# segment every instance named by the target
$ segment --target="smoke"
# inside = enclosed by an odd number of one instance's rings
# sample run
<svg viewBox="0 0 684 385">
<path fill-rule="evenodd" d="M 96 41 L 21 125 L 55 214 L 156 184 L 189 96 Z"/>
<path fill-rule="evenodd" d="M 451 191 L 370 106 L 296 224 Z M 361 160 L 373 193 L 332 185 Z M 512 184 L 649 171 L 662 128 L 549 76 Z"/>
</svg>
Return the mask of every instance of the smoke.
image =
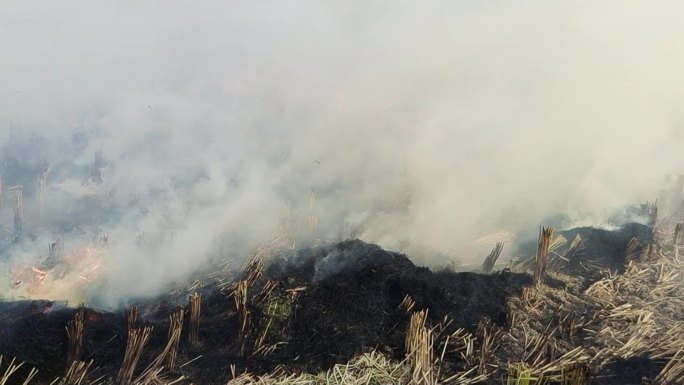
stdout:
<svg viewBox="0 0 684 385">
<path fill-rule="evenodd" d="M 490 1 L 254 2 L 216 1 L 89 2 L 77 0 L 28 2 L 0 0 L 0 138 L 5 186 L 23 185 L 27 240 L 17 245 L 5 234 L 4 258 L 8 264 L 42 258 L 57 235 L 63 234 L 66 252 L 95 242 L 107 232 L 111 238 L 97 295 L 103 306 L 114 306 L 131 297 L 158 294 L 219 257 L 240 260 L 289 220 L 294 238 L 327 240 L 355 236 L 436 264 L 440 254 L 470 262 L 510 231 L 536 227 L 543 218 L 559 211 L 591 223 L 609 208 L 654 198 L 664 174 L 681 172 L 683 147 L 684 47 L 678 40 L 684 29 L 677 17 L 684 9 L 682 2 L 603 1 L 599 2 Z M 5 190 L 0 215 L 6 233 L 12 233 L 11 194 Z M 52 166 L 41 209 L 37 201 L 36 178 L 48 165 Z M 478 245 L 481 236 L 498 231 L 501 235 Z"/>
</svg>

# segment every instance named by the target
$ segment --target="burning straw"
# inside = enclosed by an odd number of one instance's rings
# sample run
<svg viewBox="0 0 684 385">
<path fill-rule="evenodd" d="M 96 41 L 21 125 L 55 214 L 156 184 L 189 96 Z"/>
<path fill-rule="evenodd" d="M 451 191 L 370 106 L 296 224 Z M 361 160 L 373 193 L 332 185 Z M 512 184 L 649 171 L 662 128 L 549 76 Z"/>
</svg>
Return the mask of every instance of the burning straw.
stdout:
<svg viewBox="0 0 684 385">
<path fill-rule="evenodd" d="M 199 346 L 199 323 L 201 308 L 201 294 L 197 292 L 190 296 L 189 301 L 190 324 L 189 325 L 189 342 L 191 347 L 195 348 Z"/>
<path fill-rule="evenodd" d="M 491 272 L 503 249 L 505 243 L 497 242 L 495 247 L 492 250 L 483 263 L 481 268 L 482 272 L 486 274 Z"/>
<path fill-rule="evenodd" d="M 69 373 L 76 362 L 80 361 L 81 357 L 82 342 L 83 338 L 84 318 L 84 309 L 82 306 L 76 313 L 73 320 L 68 322 L 68 324 L 66 328 L 68 337 L 68 347 L 66 365 L 66 373 Z"/>
<path fill-rule="evenodd" d="M 553 227 L 542 227 L 540 231 L 534 271 L 534 284 L 538 287 L 542 285 L 548 263 L 550 249 L 554 231 Z"/>
</svg>

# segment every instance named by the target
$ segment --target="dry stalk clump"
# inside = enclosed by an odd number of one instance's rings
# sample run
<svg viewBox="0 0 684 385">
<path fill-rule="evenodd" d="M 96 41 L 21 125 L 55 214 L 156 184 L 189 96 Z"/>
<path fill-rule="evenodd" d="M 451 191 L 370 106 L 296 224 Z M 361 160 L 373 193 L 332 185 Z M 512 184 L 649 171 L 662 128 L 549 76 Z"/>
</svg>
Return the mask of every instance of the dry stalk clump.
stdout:
<svg viewBox="0 0 684 385">
<path fill-rule="evenodd" d="M 85 309 L 82 306 L 76 313 L 73 320 L 69 321 L 66 328 L 68 339 L 68 346 L 65 372 L 70 371 L 74 363 L 80 361 L 81 357 L 82 344 L 83 340 L 84 314 Z"/>
<path fill-rule="evenodd" d="M 167 343 L 164 349 L 133 382 L 136 384 L 165 384 L 170 383 L 161 375 L 164 370 L 172 371 L 176 371 L 176 364 L 177 350 L 182 329 L 182 323 L 184 312 L 182 308 L 169 316 L 170 320 L 168 338 Z"/>
<path fill-rule="evenodd" d="M 201 294 L 197 292 L 189 296 L 189 334 L 188 332 L 190 346 L 194 348 L 199 347 L 199 324 L 201 308 Z"/>
<path fill-rule="evenodd" d="M 535 262 L 534 276 L 533 277 L 535 286 L 539 287 L 543 284 L 544 276 L 545 276 L 548 263 L 550 249 L 551 247 L 554 230 L 552 227 L 542 227 L 540 231 L 538 245 Z"/>
<path fill-rule="evenodd" d="M 134 328 L 136 327 L 128 329 L 128 338 L 123 361 L 116 378 L 116 383 L 119 385 L 130 385 L 134 372 L 142 353 L 151 333 L 153 328 L 152 327 Z"/>
<path fill-rule="evenodd" d="M 247 305 L 248 294 L 248 290 L 249 282 L 246 280 L 239 280 L 232 294 L 241 327 L 241 333 L 244 334 L 248 327 L 249 323 L 249 311 Z"/>
<path fill-rule="evenodd" d="M 422 310 L 414 313 L 411 317 L 405 340 L 405 350 L 408 362 L 411 368 L 412 377 L 412 384 L 419 385 L 430 385 L 437 384 L 437 380 L 433 368 L 434 363 L 433 354 L 434 339 L 431 330 L 425 326 L 427 315 L 426 311 Z"/>
<path fill-rule="evenodd" d="M 171 314 L 169 317 L 170 324 L 169 329 L 167 347 L 167 353 L 165 357 L 164 364 L 165 369 L 172 371 L 176 371 L 178 348 L 182 330 L 184 313 L 184 309 L 180 309 L 176 312 Z"/>
<path fill-rule="evenodd" d="M 67 370 L 65 375 L 59 383 L 59 385 L 78 385 L 82 384 L 88 372 L 94 361 L 92 360 L 88 362 L 80 361 L 75 361 L 71 364 Z"/>
<path fill-rule="evenodd" d="M 481 269 L 483 273 L 488 274 L 486 273 L 491 273 L 496 262 L 500 256 L 504 246 L 504 243 L 498 241 L 495 246 L 490 253 L 486 258 L 482 265 Z"/>
</svg>

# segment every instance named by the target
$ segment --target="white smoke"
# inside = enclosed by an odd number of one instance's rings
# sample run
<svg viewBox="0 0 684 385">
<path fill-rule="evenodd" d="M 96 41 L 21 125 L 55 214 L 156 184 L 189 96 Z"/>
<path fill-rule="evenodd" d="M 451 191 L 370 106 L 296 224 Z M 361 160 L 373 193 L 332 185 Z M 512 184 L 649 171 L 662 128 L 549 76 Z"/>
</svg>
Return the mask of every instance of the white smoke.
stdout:
<svg viewBox="0 0 684 385">
<path fill-rule="evenodd" d="M 679 154 L 683 145 L 684 49 L 678 40 L 684 29 L 678 18 L 684 7 L 679 1 L 647 2 L 441 1 L 297 2 L 175 1 L 0 1 L 0 138 L 11 159 L 19 159 L 24 176 L 3 175 L 4 180 L 34 180 L 40 165 L 53 164 L 40 229 L 31 188 L 25 193 L 27 231 L 39 235 L 32 244 L 45 245 L 61 233 L 69 249 L 109 231 L 112 241 L 101 300 L 111 305 L 135 295 L 153 295 L 219 257 L 240 259 L 292 217 L 298 234 L 306 234 L 308 215 L 317 217 L 316 236 L 324 240 L 355 234 L 365 240 L 420 256 L 445 255 L 463 260 L 483 257 L 472 241 L 490 232 L 536 226 L 549 213 L 598 213 L 607 208 L 653 198 L 664 174 L 682 172 L 684 162 Z M 102 184 L 88 178 L 98 152 L 103 153 Z M 5 228 L 11 228 L 12 203 L 6 194 L 0 213 Z M 9 247 L 7 259 L 25 258 Z M 144 233 L 146 248 L 134 243 Z"/>
</svg>

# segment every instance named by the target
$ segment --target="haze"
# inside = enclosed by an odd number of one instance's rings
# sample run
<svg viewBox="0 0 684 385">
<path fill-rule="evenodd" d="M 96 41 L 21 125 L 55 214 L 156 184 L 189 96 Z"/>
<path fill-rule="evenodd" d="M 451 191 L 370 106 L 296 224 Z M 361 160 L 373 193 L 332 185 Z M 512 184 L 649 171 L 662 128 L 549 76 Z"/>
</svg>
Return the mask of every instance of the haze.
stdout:
<svg viewBox="0 0 684 385">
<path fill-rule="evenodd" d="M 6 185 L 23 184 L 27 233 L 35 236 L 5 249 L 6 263 L 44 257 L 48 243 L 61 233 L 66 249 L 77 248 L 109 231 L 112 242 L 98 295 L 101 306 L 116 306 L 135 296 L 156 295 L 218 258 L 242 259 L 288 222 L 292 240 L 304 244 L 312 236 L 323 241 L 355 236 L 410 255 L 427 264 L 479 261 L 496 240 L 525 227 L 533 232 L 544 218 L 559 211 L 588 224 L 598 222 L 604 210 L 655 198 L 664 176 L 684 171 L 684 71 L 682 1 L 515 1 L 251 1 L 0 1 L 0 141 Z M 53 165 L 39 222 L 35 199 L 35 173 L 47 164 Z M 11 232 L 13 203 L 7 194 L 0 208 L 1 225 Z M 89 177 L 98 152 L 102 155 L 101 182 Z M 308 226 L 310 215 L 318 219 L 312 235 Z M 475 241 L 494 232 L 484 244 Z M 146 247 L 135 241 L 143 233 Z"/>
</svg>

